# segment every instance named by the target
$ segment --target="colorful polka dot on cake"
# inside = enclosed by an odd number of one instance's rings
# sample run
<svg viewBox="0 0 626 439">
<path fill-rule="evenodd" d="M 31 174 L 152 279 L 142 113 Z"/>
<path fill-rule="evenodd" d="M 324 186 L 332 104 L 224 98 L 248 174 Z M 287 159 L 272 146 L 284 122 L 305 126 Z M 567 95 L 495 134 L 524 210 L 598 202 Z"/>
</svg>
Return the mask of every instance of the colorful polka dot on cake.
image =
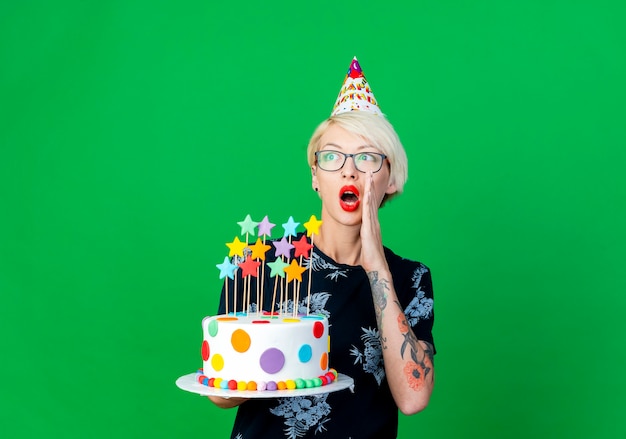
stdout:
<svg viewBox="0 0 626 439">
<path fill-rule="evenodd" d="M 306 344 L 301 346 L 298 353 L 299 360 L 303 363 L 309 362 L 312 356 L 312 349 L 310 345 Z"/>
<path fill-rule="evenodd" d="M 263 371 L 269 374 L 274 374 L 278 372 L 283 368 L 285 361 L 285 357 L 283 353 L 278 349 L 274 348 L 269 348 L 261 355 L 259 363 Z"/>
<path fill-rule="evenodd" d="M 241 329 L 238 329 L 233 332 L 231 339 L 232 346 L 237 352 L 242 353 L 247 351 L 250 347 L 251 341 L 249 334 L 245 331 Z"/>
<path fill-rule="evenodd" d="M 323 336 L 324 330 L 324 325 L 322 322 L 316 321 L 313 326 L 313 334 L 315 338 L 320 338 Z"/>
<path fill-rule="evenodd" d="M 208 327 L 208 331 L 210 336 L 213 337 L 217 336 L 218 330 L 218 320 L 211 320 L 209 323 Z"/>
<path fill-rule="evenodd" d="M 210 350 L 209 346 L 208 341 L 204 340 L 202 344 L 202 355 L 203 361 L 207 361 L 210 355 Z"/>
<path fill-rule="evenodd" d="M 220 354 L 216 354 L 212 357 L 211 362 L 211 364 L 214 370 L 219 371 L 224 367 L 224 362 L 223 358 Z"/>
<path fill-rule="evenodd" d="M 320 368 L 324 370 L 326 370 L 328 367 L 328 357 L 327 353 L 323 353 L 320 360 Z"/>
</svg>

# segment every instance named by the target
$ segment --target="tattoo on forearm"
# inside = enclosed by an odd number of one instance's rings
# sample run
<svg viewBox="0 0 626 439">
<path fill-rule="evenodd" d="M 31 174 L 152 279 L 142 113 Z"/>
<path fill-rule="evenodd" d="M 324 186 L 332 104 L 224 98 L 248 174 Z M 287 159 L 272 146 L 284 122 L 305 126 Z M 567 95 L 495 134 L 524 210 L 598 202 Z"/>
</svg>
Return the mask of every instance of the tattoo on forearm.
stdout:
<svg viewBox="0 0 626 439">
<path fill-rule="evenodd" d="M 367 272 L 372 292 L 375 312 L 380 335 L 381 345 L 382 349 L 387 349 L 385 337 L 383 335 L 383 330 L 382 319 L 384 310 L 387 305 L 387 296 L 389 288 L 389 282 L 385 279 L 379 279 L 377 271 Z"/>
<path fill-rule="evenodd" d="M 421 389 L 426 381 L 432 382 L 433 378 L 433 372 L 434 348 L 430 343 L 418 340 L 408 324 L 401 305 L 398 301 L 394 301 L 400 310 L 398 317 L 398 326 L 400 331 L 404 337 L 400 350 L 400 357 L 406 361 L 404 368 L 404 372 L 408 385 L 416 391 Z M 381 344 L 383 350 L 388 349 L 387 340 L 383 333 L 383 315 L 386 308 L 389 289 L 389 281 L 386 279 L 380 279 L 377 271 L 367 272 L 370 283 Z"/>
<path fill-rule="evenodd" d="M 398 324 L 400 331 L 404 336 L 404 340 L 400 349 L 400 355 L 403 359 L 407 359 L 404 369 L 405 376 L 410 387 L 415 390 L 420 390 L 426 380 L 433 381 L 433 376 L 432 371 L 434 356 L 434 351 L 433 347 L 430 343 L 418 340 L 410 329 L 403 311 L 398 315 Z M 401 311 L 402 309 L 399 302 L 396 302 Z"/>
</svg>

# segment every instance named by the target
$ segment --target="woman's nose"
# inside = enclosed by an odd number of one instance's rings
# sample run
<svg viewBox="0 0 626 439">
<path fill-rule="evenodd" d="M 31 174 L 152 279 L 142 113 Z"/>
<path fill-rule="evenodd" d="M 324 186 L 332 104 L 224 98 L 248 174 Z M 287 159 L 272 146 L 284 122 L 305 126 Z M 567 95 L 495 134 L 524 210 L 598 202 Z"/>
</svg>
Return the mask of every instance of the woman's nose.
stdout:
<svg viewBox="0 0 626 439">
<path fill-rule="evenodd" d="M 342 169 L 342 176 L 344 177 L 348 177 L 354 179 L 355 179 L 359 172 L 356 168 L 356 166 L 354 160 L 354 156 L 350 156 L 346 161 Z"/>
</svg>

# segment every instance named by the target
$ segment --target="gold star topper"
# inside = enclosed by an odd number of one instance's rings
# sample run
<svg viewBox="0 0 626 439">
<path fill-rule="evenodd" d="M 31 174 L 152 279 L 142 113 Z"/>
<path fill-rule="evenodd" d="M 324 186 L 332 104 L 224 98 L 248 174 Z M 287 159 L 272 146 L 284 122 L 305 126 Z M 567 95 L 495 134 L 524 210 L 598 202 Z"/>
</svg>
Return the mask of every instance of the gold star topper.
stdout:
<svg viewBox="0 0 626 439">
<path fill-rule="evenodd" d="M 307 237 L 309 237 L 313 234 L 319 234 L 319 229 L 322 224 L 322 220 L 317 220 L 316 216 L 315 215 L 311 215 L 310 219 L 306 222 L 303 224 L 307 232 Z"/>
<path fill-rule="evenodd" d="M 232 243 L 226 243 L 226 245 L 229 249 L 229 257 L 235 256 L 236 255 L 242 258 L 243 258 L 244 254 L 244 248 L 246 247 L 246 243 L 245 242 L 241 242 L 238 237 L 235 237 Z"/>
<path fill-rule="evenodd" d="M 302 282 L 302 278 L 301 274 L 307 269 L 300 266 L 296 260 L 292 258 L 291 264 L 283 269 L 287 275 L 287 282 L 291 282 L 291 280 L 295 279 Z"/>
</svg>

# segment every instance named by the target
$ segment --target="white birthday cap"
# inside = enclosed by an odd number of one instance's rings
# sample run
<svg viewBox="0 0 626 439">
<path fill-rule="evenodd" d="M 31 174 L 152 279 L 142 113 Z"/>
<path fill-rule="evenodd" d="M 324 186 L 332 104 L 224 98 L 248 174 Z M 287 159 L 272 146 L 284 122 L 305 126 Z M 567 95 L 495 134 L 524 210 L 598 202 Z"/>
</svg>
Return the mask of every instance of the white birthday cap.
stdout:
<svg viewBox="0 0 626 439">
<path fill-rule="evenodd" d="M 352 111 L 364 111 L 379 115 L 382 114 L 377 102 L 356 57 L 354 57 L 350 65 L 339 94 L 335 103 L 331 116 L 342 113 Z"/>
</svg>

